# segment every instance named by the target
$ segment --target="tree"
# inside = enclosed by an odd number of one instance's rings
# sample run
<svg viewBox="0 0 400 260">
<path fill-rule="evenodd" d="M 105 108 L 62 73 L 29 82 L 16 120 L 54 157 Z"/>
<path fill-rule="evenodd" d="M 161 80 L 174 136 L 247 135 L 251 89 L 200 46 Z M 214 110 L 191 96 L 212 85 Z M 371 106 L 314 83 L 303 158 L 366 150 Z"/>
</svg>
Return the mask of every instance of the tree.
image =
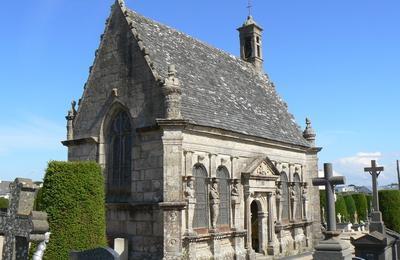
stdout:
<svg viewBox="0 0 400 260">
<path fill-rule="evenodd" d="M 348 196 L 344 196 L 344 199 L 346 204 L 347 210 L 349 217 L 349 222 L 350 220 L 353 224 L 355 222 L 354 215 L 354 214 L 356 211 L 356 206 L 353 197 L 350 195 L 346 195 Z"/>
<path fill-rule="evenodd" d="M 400 191 L 398 190 L 381 190 L 383 191 L 379 191 L 379 201 L 380 211 L 382 212 L 383 220 L 386 226 L 387 227 L 397 232 L 400 232 Z"/>
<path fill-rule="evenodd" d="M 106 245 L 105 226 L 105 206 L 104 179 L 99 165 L 94 162 L 61 162 L 53 161 L 49 163 L 45 176 L 43 188 L 42 188 L 37 201 L 37 209 L 48 212 L 50 229 L 52 233 L 48 247 L 45 253 L 45 259 L 68 259 L 70 251 L 75 250 L 84 250 Z"/>
<path fill-rule="evenodd" d="M 5 198 L 1 197 L 0 198 L 0 209 L 7 209 L 9 205 L 9 200 Z"/>
<path fill-rule="evenodd" d="M 354 200 L 358 216 L 359 221 L 362 220 L 366 221 L 367 219 L 367 212 L 368 208 L 367 199 L 365 195 L 365 194 L 360 193 L 358 194 L 352 194 L 353 200 Z"/>
<path fill-rule="evenodd" d="M 337 196 L 336 203 L 335 202 L 336 215 L 340 214 L 342 217 L 342 222 L 349 221 L 349 215 L 347 209 L 346 203 L 343 197 L 343 196 L 338 195 L 340 196 Z"/>
</svg>

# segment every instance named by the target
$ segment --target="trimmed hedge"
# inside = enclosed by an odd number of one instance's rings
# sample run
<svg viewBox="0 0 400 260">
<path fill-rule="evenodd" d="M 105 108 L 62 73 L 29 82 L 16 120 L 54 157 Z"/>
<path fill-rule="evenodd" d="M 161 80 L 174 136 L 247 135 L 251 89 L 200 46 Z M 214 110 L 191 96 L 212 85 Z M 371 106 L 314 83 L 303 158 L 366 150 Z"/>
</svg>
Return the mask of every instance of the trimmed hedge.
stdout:
<svg viewBox="0 0 400 260">
<path fill-rule="evenodd" d="M 344 199 L 346 204 L 347 210 L 349 217 L 349 219 L 348 220 L 352 222 L 350 223 L 354 223 L 354 214 L 356 211 L 356 206 L 353 197 L 350 195 L 346 195 L 348 196 L 344 196 Z"/>
<path fill-rule="evenodd" d="M 9 205 L 9 200 L 5 198 L 1 197 L 0 200 L 0 209 L 7 209 Z"/>
<path fill-rule="evenodd" d="M 49 260 L 58 259 L 69 259 L 69 251 L 76 250 L 80 251 L 106 245 L 105 224 L 105 206 L 104 179 L 99 165 L 94 162 L 68 162 L 50 161 L 48 166 L 44 180 L 44 184 L 37 201 L 37 208 L 48 213 L 51 236 L 50 242 L 46 250 L 44 258 Z"/>
<path fill-rule="evenodd" d="M 350 221 L 349 220 L 349 215 L 347 209 L 346 203 L 343 196 L 337 196 L 337 198 L 335 204 L 336 214 L 337 216 L 339 212 L 340 213 L 342 217 L 342 222 Z"/>
<path fill-rule="evenodd" d="M 358 194 L 352 194 L 353 200 L 354 200 L 358 216 L 358 221 L 362 221 L 360 220 L 366 221 L 367 219 L 367 212 L 368 208 L 367 199 L 365 195 L 365 194 L 360 193 Z"/>
<path fill-rule="evenodd" d="M 400 191 L 398 190 L 381 190 L 383 191 L 379 191 L 379 200 L 380 212 L 381 210 L 383 216 L 383 220 L 386 226 L 387 227 L 397 232 L 400 232 Z"/>
<path fill-rule="evenodd" d="M 371 213 L 371 212 L 372 208 L 371 210 L 372 202 L 372 195 L 366 195 L 368 210 L 368 212 Z"/>
</svg>

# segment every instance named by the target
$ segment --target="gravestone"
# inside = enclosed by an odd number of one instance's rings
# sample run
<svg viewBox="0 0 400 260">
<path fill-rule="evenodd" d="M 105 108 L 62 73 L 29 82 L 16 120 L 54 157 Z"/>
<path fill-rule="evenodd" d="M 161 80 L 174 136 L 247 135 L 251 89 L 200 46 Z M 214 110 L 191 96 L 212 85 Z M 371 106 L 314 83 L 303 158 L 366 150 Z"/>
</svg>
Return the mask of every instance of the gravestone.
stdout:
<svg viewBox="0 0 400 260">
<path fill-rule="evenodd" d="M 101 248 L 97 248 L 89 250 L 78 252 L 75 251 L 70 253 L 70 260 L 120 260 L 120 258 L 117 252 L 112 249 L 108 247 L 99 247 Z"/>
<path fill-rule="evenodd" d="M 334 185 L 345 184 L 345 178 L 341 176 L 333 176 L 332 164 L 328 163 L 324 163 L 324 178 L 314 178 L 312 181 L 314 186 L 325 186 L 327 205 L 327 230 L 324 232 L 325 236 L 325 240 L 321 241 L 315 248 L 315 251 L 313 255 L 313 259 L 320 260 L 352 260 L 352 255 L 350 245 L 344 241 L 340 240 L 339 237 L 340 232 L 337 231 L 336 224 L 335 204 L 334 193 Z"/>
<path fill-rule="evenodd" d="M 23 260 L 28 259 L 29 241 L 41 241 L 45 239 L 44 234 L 50 229 L 47 220 L 47 214 L 44 212 L 40 212 L 32 211 L 35 197 L 38 187 L 29 179 L 17 178 L 14 182 L 10 184 L 11 197 L 8 212 L 0 214 L 0 233 L 4 235 L 4 242 L 2 256 L 2 260 Z"/>
</svg>

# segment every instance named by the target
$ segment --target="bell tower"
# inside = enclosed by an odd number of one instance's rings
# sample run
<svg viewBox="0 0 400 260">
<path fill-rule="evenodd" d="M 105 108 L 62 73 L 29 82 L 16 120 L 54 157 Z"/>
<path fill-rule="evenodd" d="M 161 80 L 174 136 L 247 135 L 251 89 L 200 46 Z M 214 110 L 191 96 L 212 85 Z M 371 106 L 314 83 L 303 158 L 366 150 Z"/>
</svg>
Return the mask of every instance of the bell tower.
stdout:
<svg viewBox="0 0 400 260">
<path fill-rule="evenodd" d="M 263 29 L 256 23 L 251 15 L 249 15 L 246 20 L 242 27 L 238 28 L 240 40 L 240 51 L 241 59 L 248 62 L 252 63 L 255 67 L 258 72 L 263 72 L 263 61 L 262 38 L 262 33 Z"/>
</svg>

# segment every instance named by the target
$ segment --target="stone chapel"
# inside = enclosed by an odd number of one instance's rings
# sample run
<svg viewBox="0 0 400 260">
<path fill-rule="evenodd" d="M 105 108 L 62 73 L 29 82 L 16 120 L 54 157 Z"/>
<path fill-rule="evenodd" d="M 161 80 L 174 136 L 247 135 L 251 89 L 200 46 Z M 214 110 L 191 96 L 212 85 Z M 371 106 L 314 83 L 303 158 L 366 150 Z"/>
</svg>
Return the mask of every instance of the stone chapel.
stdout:
<svg viewBox="0 0 400 260">
<path fill-rule="evenodd" d="M 129 259 L 270 259 L 311 251 L 321 235 L 318 188 L 312 186 L 311 179 L 318 176 L 318 152 L 322 149 L 315 146 L 315 134 L 308 119 L 306 129 L 302 132 L 275 89 L 274 85 L 263 70 L 262 29 L 250 15 L 239 30 L 240 57 L 235 57 L 176 30 L 147 18 L 127 8 L 122 0 L 117 0 L 112 9 L 82 96 L 76 110 L 74 101 L 67 117 L 67 140 L 62 143 L 68 147 L 68 160 L 95 160 L 104 168 L 107 218 L 107 234 L 111 247 L 116 239 L 123 240 Z"/>
</svg>

